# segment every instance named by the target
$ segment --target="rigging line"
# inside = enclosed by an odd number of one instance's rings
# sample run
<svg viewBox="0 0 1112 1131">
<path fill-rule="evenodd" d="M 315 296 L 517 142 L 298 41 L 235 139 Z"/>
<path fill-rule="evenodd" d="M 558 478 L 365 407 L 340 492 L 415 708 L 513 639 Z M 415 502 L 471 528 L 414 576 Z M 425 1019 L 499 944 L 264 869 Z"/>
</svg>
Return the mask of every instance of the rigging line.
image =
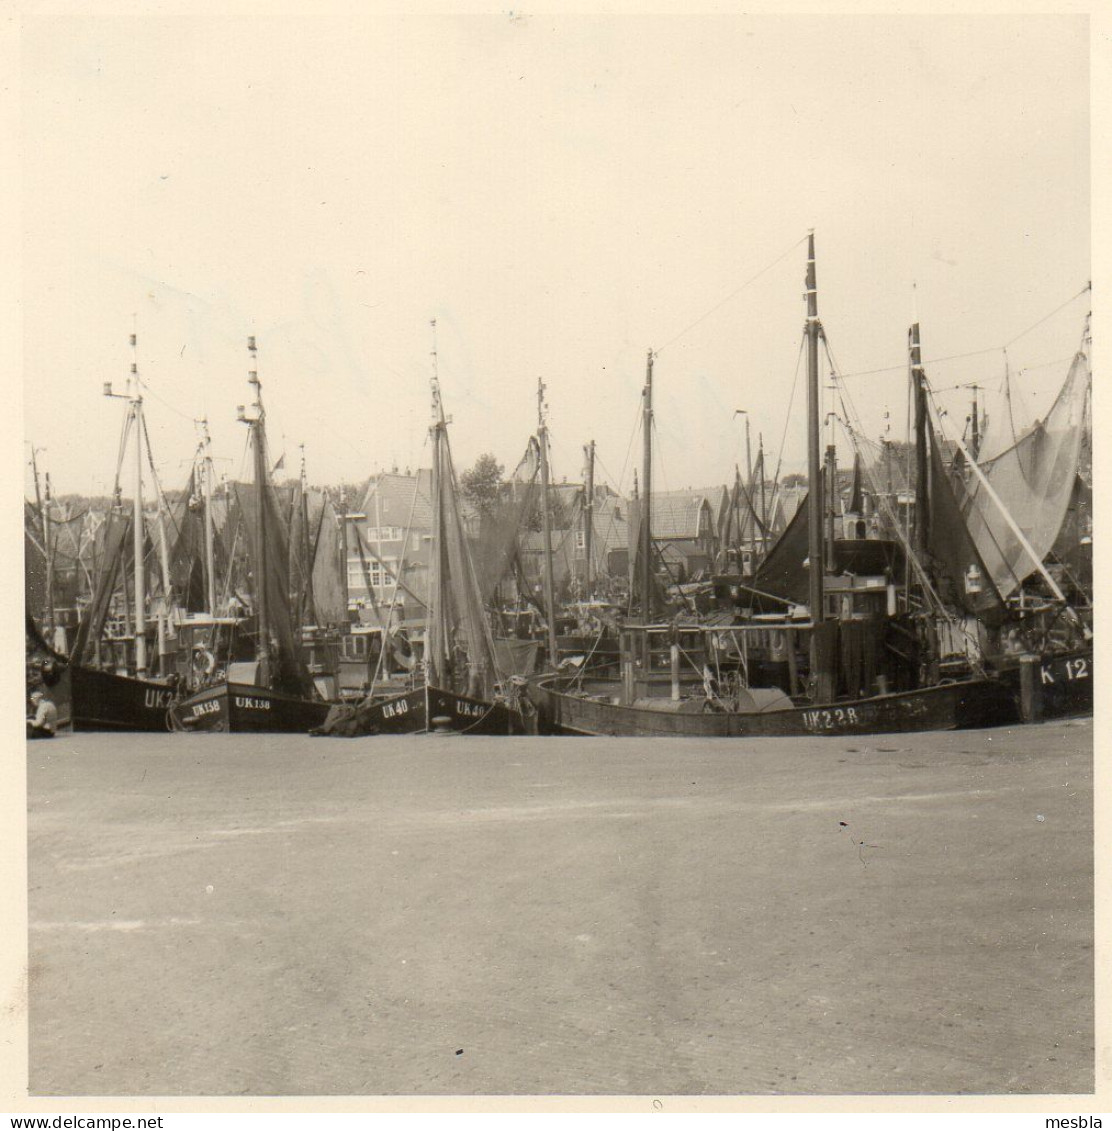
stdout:
<svg viewBox="0 0 1112 1131">
<path fill-rule="evenodd" d="M 480 590 L 469 541 L 463 528 L 458 510 L 458 502 L 460 493 L 457 475 L 446 430 L 444 434 L 445 453 L 448 461 L 449 483 L 453 495 L 455 534 L 459 540 L 464 573 L 470 581 L 475 595 L 480 595 Z M 505 675 L 499 670 L 494 642 L 493 627 L 485 612 L 484 604 L 481 597 L 476 608 L 472 608 L 469 601 L 468 616 L 469 622 L 477 619 L 480 632 L 487 647 L 492 673 L 496 681 L 500 681 Z M 469 656 L 469 663 L 473 668 L 474 660 Z"/>
<path fill-rule="evenodd" d="M 1053 317 L 1091 289 L 1091 283 L 1087 283 L 1083 289 L 1045 316 L 1000 346 L 995 346 L 960 354 L 928 359 L 923 362 L 924 366 L 936 364 L 994 353 L 1004 350 Z M 863 371 L 857 371 L 840 374 L 843 379 L 897 371 L 904 368 L 903 364 Z"/>
<path fill-rule="evenodd" d="M 1070 356 L 1032 365 L 1028 365 L 1023 367 L 1017 371 L 1017 376 L 1021 375 L 1030 371 L 1054 366 L 1058 366 L 1072 361 L 1076 354 L 1071 354 Z"/>
<path fill-rule="evenodd" d="M 595 458 L 596 465 L 602 469 L 604 475 L 612 486 L 620 493 L 621 485 L 615 478 L 596 451 Z"/>
<path fill-rule="evenodd" d="M 929 577 L 925 564 L 920 561 L 910 542 L 910 538 L 900 530 L 897 515 L 893 513 L 891 502 L 878 489 L 872 474 L 873 469 L 862 461 L 862 472 L 873 495 L 874 501 L 881 500 L 885 515 L 902 545 L 907 566 L 914 569 L 929 606 L 933 606 L 936 613 L 944 617 L 953 630 L 971 642 L 974 638 L 965 629 L 959 618 L 946 607 Z M 856 429 L 846 428 L 856 453 L 859 454 L 856 445 Z"/>
<path fill-rule="evenodd" d="M 1091 290 L 1091 280 L 1082 289 L 1061 305 L 1017 335 L 1004 344 L 1004 349 L 1013 344 L 1064 309 L 1077 299 Z"/>
<path fill-rule="evenodd" d="M 126 456 L 126 447 L 134 413 L 130 408 L 125 418 L 121 436 L 117 465 L 113 487 L 112 497 L 114 506 L 119 496 L 121 488 L 120 479 L 124 460 Z"/>
<path fill-rule="evenodd" d="M 980 498 L 981 493 L 979 486 L 975 492 L 967 492 L 971 508 L 975 509 L 981 520 L 982 525 L 1001 561 L 1008 571 L 1017 586 L 1022 585 L 1023 579 L 1015 571 L 1010 562 L 1004 548 L 994 532 L 987 516 L 989 508 L 983 507 Z M 931 394 L 929 404 L 935 418 L 935 423 L 938 433 L 944 437 L 948 434 L 945 425 L 948 418 L 946 410 L 942 409 Z M 974 546 L 986 569 L 990 570 L 974 540 Z M 989 579 L 999 592 L 999 586 L 989 570 Z M 923 377 L 928 393 L 932 392 L 925 372 Z"/>
<path fill-rule="evenodd" d="M 640 430 L 642 413 L 640 402 L 638 402 L 633 425 L 622 470 L 621 477 L 615 485 L 620 495 L 625 480 L 625 476 L 628 469 L 634 443 Z"/>
<path fill-rule="evenodd" d="M 160 481 L 153 457 L 145 414 L 141 419 L 143 439 L 146 444 L 148 461 L 157 498 L 157 505 L 169 512 L 169 505 Z"/>
<path fill-rule="evenodd" d="M 930 359 L 923 362 L 924 366 L 950 361 L 996 353 L 1000 352 L 1002 347 L 994 346 L 978 350 L 960 354 Z M 906 364 L 897 365 L 862 371 L 843 373 L 838 375 L 843 379 L 901 371 L 906 368 Z"/>
<path fill-rule="evenodd" d="M 799 348 L 788 409 L 785 418 L 785 422 L 777 458 L 776 469 L 773 478 L 774 491 L 778 487 L 787 433 L 792 417 L 792 408 L 794 404 L 794 399 L 797 391 L 805 337 L 801 335 Z"/>
<path fill-rule="evenodd" d="M 718 303 L 707 311 L 661 347 L 653 352 L 655 356 L 659 356 L 662 351 L 669 347 L 728 303 L 742 291 L 786 258 L 800 246 L 808 238 L 805 236 L 789 247 L 786 251 L 747 280 Z"/>
<path fill-rule="evenodd" d="M 1016 371 L 1016 376 L 1039 369 L 1062 365 L 1073 360 L 1075 353 L 1067 356 L 1054 359 L 1044 362 L 1024 366 Z M 932 390 L 937 394 L 949 392 L 970 387 L 970 382 L 957 384 L 938 388 Z M 1002 391 L 998 388 L 997 392 Z"/>
<path fill-rule="evenodd" d="M 1010 365 L 1006 347 L 1004 350 L 1005 376 L 1005 392 L 1009 424 L 1013 444 L 1013 448 L 1018 442 L 1018 438 L 1015 425 L 1013 409 L 1013 402 L 1010 375 Z"/>
<path fill-rule="evenodd" d="M 137 381 L 144 390 L 172 412 L 181 417 L 192 421 L 196 419 L 194 415 L 183 412 L 168 401 L 158 393 L 140 376 Z"/>
</svg>

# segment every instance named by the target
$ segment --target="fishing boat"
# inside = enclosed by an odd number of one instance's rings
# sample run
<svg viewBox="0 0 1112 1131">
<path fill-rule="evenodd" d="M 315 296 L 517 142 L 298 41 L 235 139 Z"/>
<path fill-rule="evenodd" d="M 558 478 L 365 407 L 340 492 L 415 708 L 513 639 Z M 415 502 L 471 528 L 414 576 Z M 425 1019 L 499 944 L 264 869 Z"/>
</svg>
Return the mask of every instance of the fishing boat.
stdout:
<svg viewBox="0 0 1112 1131">
<path fill-rule="evenodd" d="M 264 408 L 258 374 L 256 345 L 254 336 L 247 338 L 250 363 L 249 380 L 254 398 L 250 413 L 241 405 L 237 416 L 249 429 L 254 471 L 253 484 L 236 484 L 236 500 L 248 531 L 254 625 L 254 657 L 236 660 L 212 671 L 209 683 L 173 704 L 168 713 L 175 730 L 259 733 L 304 733 L 325 721 L 330 705 L 321 698 L 303 658 L 294 603 L 291 599 L 289 529 L 270 479 Z"/>
<path fill-rule="evenodd" d="M 806 585 L 806 604 L 782 601 L 787 611 L 711 626 L 657 620 L 659 588 L 653 572 L 652 497 L 653 352 L 649 351 L 642 400 L 643 467 L 634 571 L 641 615 L 621 628 L 621 678 L 595 678 L 589 670 L 545 677 L 529 684 L 542 733 L 695 736 L 850 735 L 992 726 L 1018 719 L 1015 695 L 999 680 L 957 664 L 944 668 L 937 662 L 936 617 L 943 611 L 923 554 L 904 546 L 918 578 L 918 604 L 912 605 L 909 593 L 899 594 L 890 572 L 833 575 L 835 546 L 824 523 L 824 476 L 820 454 L 818 348 L 823 333 L 818 315 L 813 233 L 808 240 L 806 291 L 808 497 L 794 530 L 791 524 L 763 564 L 766 576 L 776 569 L 777 547 Z M 926 502 L 930 469 L 928 446 L 920 439 L 922 512 L 932 505 L 948 515 L 958 507 L 941 480 Z M 946 526 L 937 533 L 954 536 L 941 563 L 948 575 L 961 572 L 973 546 Z M 783 686 L 772 685 L 764 668 L 748 663 L 753 652 L 768 655 L 778 650 L 785 657 Z M 925 390 L 919 388 L 918 432 L 925 433 Z M 753 588 L 761 588 L 760 570 Z"/>
<path fill-rule="evenodd" d="M 315 734 L 349 737 L 380 734 L 429 732 L 492 735 L 525 733 L 525 724 L 517 695 L 524 682 L 502 676 L 481 589 L 461 513 L 459 487 L 453 463 L 436 364 L 437 356 L 434 340 L 430 437 L 432 449 L 432 503 L 433 519 L 429 591 L 423 660 L 423 685 L 399 694 L 384 697 L 371 693 L 355 707 L 336 706 Z"/>
<path fill-rule="evenodd" d="M 81 618 L 68 656 L 54 652 L 43 671 L 43 681 L 62 715 L 76 731 L 167 731 L 167 710 L 175 697 L 177 684 L 167 630 L 172 613 L 172 595 L 165 552 L 164 501 L 159 493 L 159 545 L 163 553 L 162 590 L 152 624 L 143 505 L 144 454 L 153 469 L 143 410 L 142 386 L 134 357 L 138 341 L 134 333 L 130 336 L 133 358 L 126 393 L 113 393 L 111 383 L 105 383 L 104 394 L 127 402 L 114 495 L 115 502 L 100 532 L 100 566 L 90 603 Z M 122 506 L 119 473 L 134 431 L 135 476 L 131 515 Z M 125 559 L 130 535 L 132 589 L 129 600 Z M 120 588 L 125 608 L 123 616 L 110 616 Z M 48 600 L 52 601 L 52 587 L 48 579 Z M 116 630 L 105 636 L 109 624 Z M 50 550 L 49 528 L 45 542 Z"/>
<path fill-rule="evenodd" d="M 1091 450 L 1091 337 L 1087 318 L 1080 343 L 1061 387 L 1047 414 L 997 454 L 985 459 L 980 449 L 976 399 L 971 417 L 974 427 L 970 444 L 955 436 L 958 451 L 955 474 L 963 516 L 983 562 L 984 584 L 995 589 L 1006 606 L 1008 616 L 994 638 L 988 663 L 1021 700 L 1025 722 L 1093 713 L 1094 665 L 1091 576 L 1091 529 L 1076 516 L 1092 493 L 1081 475 L 1082 454 Z"/>
</svg>

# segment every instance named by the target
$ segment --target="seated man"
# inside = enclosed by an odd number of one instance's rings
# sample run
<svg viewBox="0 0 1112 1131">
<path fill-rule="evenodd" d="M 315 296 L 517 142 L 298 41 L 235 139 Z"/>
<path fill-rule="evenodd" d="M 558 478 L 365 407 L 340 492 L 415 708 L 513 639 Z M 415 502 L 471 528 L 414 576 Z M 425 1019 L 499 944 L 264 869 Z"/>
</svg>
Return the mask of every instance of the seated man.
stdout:
<svg viewBox="0 0 1112 1131">
<path fill-rule="evenodd" d="M 50 738 L 54 737 L 57 723 L 57 709 L 53 702 L 45 696 L 41 689 L 35 689 L 31 695 L 31 703 L 35 714 L 27 720 L 27 739 Z"/>
</svg>

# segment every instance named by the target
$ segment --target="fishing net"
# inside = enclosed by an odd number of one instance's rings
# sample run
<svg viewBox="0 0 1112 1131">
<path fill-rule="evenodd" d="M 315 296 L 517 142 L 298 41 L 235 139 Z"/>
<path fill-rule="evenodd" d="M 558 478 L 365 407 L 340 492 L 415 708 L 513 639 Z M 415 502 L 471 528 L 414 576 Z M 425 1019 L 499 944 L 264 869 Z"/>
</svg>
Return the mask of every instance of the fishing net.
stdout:
<svg viewBox="0 0 1112 1131">
<path fill-rule="evenodd" d="M 473 548 L 475 567 L 483 600 L 488 602 L 510 572 L 522 538 L 526 533 L 539 500 L 540 490 L 538 475 L 540 467 L 540 452 L 536 437 L 530 437 L 526 450 L 501 497 L 494 505 L 480 512 L 479 537 Z"/>
<path fill-rule="evenodd" d="M 1012 593 L 1037 569 L 1058 538 L 1073 497 L 1085 432 L 1087 404 L 1091 386 L 1091 368 L 1084 348 L 1074 357 L 1064 384 L 1049 412 L 1005 451 L 980 465 L 992 489 L 1022 532 L 1034 554 L 1026 549 L 978 477 L 970 474 L 965 484 L 964 514 L 970 534 L 995 586 L 1004 598 Z"/>
<path fill-rule="evenodd" d="M 1004 613 L 1001 597 L 992 577 L 986 575 L 987 568 L 963 516 L 932 428 L 928 425 L 930 453 L 928 561 L 922 563 L 935 587 L 938 598 L 947 609 L 960 610 L 977 617 L 986 623 L 999 623 Z"/>
<path fill-rule="evenodd" d="M 325 624 L 341 624 L 347 621 L 345 578 L 346 565 L 341 520 L 330 500 L 323 497 L 316 521 L 313 543 L 311 579 L 313 601 L 317 622 Z"/>
<path fill-rule="evenodd" d="M 130 514 L 114 509 L 108 513 L 105 521 L 97 530 L 95 538 L 95 552 L 96 580 L 91 602 L 80 622 L 71 653 L 72 662 L 80 663 L 101 635 L 110 609 L 120 570 L 124 547 L 131 534 Z"/>
<path fill-rule="evenodd" d="M 461 513 L 461 502 L 445 427 L 437 427 L 435 459 L 438 472 L 434 540 L 436 554 L 430 637 L 434 646 L 430 659 L 430 683 L 482 697 L 490 697 L 496 677 L 495 658 L 481 590 L 470 554 L 468 540 Z"/>
<path fill-rule="evenodd" d="M 195 472 L 191 472 L 184 491 L 170 510 L 170 547 L 169 554 L 171 583 L 176 602 L 188 612 L 207 611 L 207 600 L 205 574 L 205 501 L 199 490 Z M 214 572 L 219 577 L 225 573 L 226 559 L 222 541 L 214 525 L 213 540 Z"/>
<path fill-rule="evenodd" d="M 257 602 L 261 584 L 264 589 L 270 640 L 270 669 L 268 685 L 276 691 L 307 698 L 313 697 L 313 682 L 301 658 L 299 646 L 299 626 L 290 599 L 290 561 L 288 516 L 291 511 L 290 491 L 276 488 L 265 482 L 261 493 L 254 484 L 235 483 L 235 495 L 248 535 L 254 578 L 253 590 Z M 265 439 L 260 428 L 253 430 L 256 441 L 264 446 L 262 463 L 266 467 Z M 263 509 L 261 524 L 259 514 L 260 498 Z"/>
</svg>

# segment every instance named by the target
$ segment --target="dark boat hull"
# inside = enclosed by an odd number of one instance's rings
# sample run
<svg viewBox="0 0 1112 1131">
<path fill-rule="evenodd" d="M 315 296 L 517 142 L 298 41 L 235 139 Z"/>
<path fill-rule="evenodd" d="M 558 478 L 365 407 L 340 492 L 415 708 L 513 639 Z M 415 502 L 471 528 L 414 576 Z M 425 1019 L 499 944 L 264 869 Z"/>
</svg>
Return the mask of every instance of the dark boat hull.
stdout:
<svg viewBox="0 0 1112 1131">
<path fill-rule="evenodd" d="M 971 680 L 857 700 L 763 712 L 707 711 L 700 713 L 621 705 L 567 694 L 553 685 L 559 681 L 548 679 L 530 685 L 529 694 L 537 710 L 540 733 L 662 737 L 735 737 L 849 735 L 976 728 L 1010 724 L 1019 721 L 1015 696 L 1003 682 L 985 679 Z"/>
<path fill-rule="evenodd" d="M 60 680 L 60 697 L 65 697 L 66 691 L 61 689 L 68 685 L 69 718 L 74 731 L 104 731 L 165 732 L 170 729 L 168 710 L 175 698 L 175 690 L 164 683 L 125 676 L 72 664 Z"/>
<path fill-rule="evenodd" d="M 223 683 L 202 690 L 177 703 L 171 711 L 176 728 L 183 730 L 240 733 L 305 733 L 324 722 L 330 708 L 328 703 L 285 695 L 266 688 L 243 684 Z"/>
<path fill-rule="evenodd" d="M 527 731 L 521 713 L 502 702 L 494 702 L 472 698 L 430 686 L 427 690 L 429 729 L 437 732 L 442 731 L 478 735 L 508 735 L 523 734 Z"/>
<path fill-rule="evenodd" d="M 1092 647 L 1041 656 L 1036 667 L 1036 676 L 1038 683 L 1038 719 L 1054 719 L 1092 715 L 1094 707 L 1094 675 Z M 1000 680 L 1007 685 L 1018 699 L 1021 690 L 1020 665 L 1018 659 L 999 665 Z"/>
<path fill-rule="evenodd" d="M 421 733 L 426 730 L 426 709 L 425 690 L 421 688 L 374 702 L 353 707 L 334 707 L 328 717 L 312 732 L 317 735 L 337 737 L 358 737 L 388 734 Z"/>
<path fill-rule="evenodd" d="M 435 687 L 407 692 L 403 695 L 346 710 L 336 709 L 326 723 L 314 732 L 323 735 L 345 737 L 427 732 L 484 735 L 525 734 L 525 725 L 521 713 L 503 703 L 476 699 Z"/>
</svg>

